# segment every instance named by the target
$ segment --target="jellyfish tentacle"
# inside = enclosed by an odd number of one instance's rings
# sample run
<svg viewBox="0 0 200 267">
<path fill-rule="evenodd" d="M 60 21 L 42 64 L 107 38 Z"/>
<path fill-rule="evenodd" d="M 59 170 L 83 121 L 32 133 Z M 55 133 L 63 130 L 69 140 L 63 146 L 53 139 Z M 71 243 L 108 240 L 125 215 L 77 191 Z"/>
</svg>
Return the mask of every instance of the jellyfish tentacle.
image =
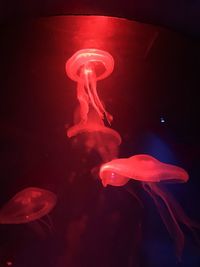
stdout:
<svg viewBox="0 0 200 267">
<path fill-rule="evenodd" d="M 187 216 L 187 214 L 186 214 L 181 206 L 175 199 L 170 192 L 159 189 L 160 193 L 161 194 L 163 195 L 169 204 L 175 215 L 177 220 L 178 221 L 182 224 L 186 226 L 191 232 L 195 239 L 198 244 L 200 244 L 200 240 L 196 233 L 195 229 L 200 229 L 200 224 L 196 222 Z"/>
<path fill-rule="evenodd" d="M 105 111 L 100 100 L 99 99 L 98 94 L 97 96 L 96 81 L 95 73 L 93 72 L 89 75 L 88 79 L 89 77 L 89 83 L 91 88 L 90 89 L 91 94 L 96 107 L 97 107 L 98 110 L 102 117 L 103 117 L 103 114 Z"/>
<path fill-rule="evenodd" d="M 77 97 L 79 104 L 79 122 L 77 123 L 73 126 L 67 129 L 67 136 L 70 138 L 76 135 L 78 131 L 81 126 L 87 123 L 89 110 L 89 100 L 88 95 L 85 89 L 84 81 L 84 77 L 81 73 L 81 79 L 78 81 L 77 86 Z"/>
<path fill-rule="evenodd" d="M 178 219 L 181 223 L 186 225 L 189 229 L 191 227 L 196 228 L 200 228 L 200 224 L 190 219 L 186 214 L 181 206 L 175 199 L 170 192 L 168 192 L 165 188 L 165 193 L 163 190 L 163 194 L 167 199 L 168 197 L 168 201 L 172 207 L 176 212 L 176 215 Z"/>
<path fill-rule="evenodd" d="M 94 100 L 95 102 L 102 114 L 105 114 L 106 119 L 111 126 L 111 123 L 113 119 L 112 115 L 111 114 L 107 112 L 102 103 L 99 97 L 98 98 L 97 88 L 96 84 L 97 84 L 95 79 L 91 78 L 90 82 L 91 84 L 92 96 L 93 94 Z"/>
<path fill-rule="evenodd" d="M 50 232 L 51 234 L 55 233 L 55 229 L 51 219 L 49 215 L 48 214 L 46 215 L 47 221 L 44 220 L 44 218 L 40 218 L 37 220 L 43 224 L 43 225 L 47 227 L 47 228 Z"/>
<path fill-rule="evenodd" d="M 91 104 L 93 107 L 97 112 L 101 119 L 103 119 L 103 114 L 97 105 L 96 105 L 93 94 L 92 93 L 91 82 L 90 84 L 91 79 L 90 77 L 93 72 L 93 79 L 95 80 L 96 78 L 94 72 L 90 67 L 89 70 L 87 66 L 87 69 L 84 70 L 85 74 L 85 84 L 89 98 L 91 102 Z"/>
<path fill-rule="evenodd" d="M 67 132 L 67 136 L 70 138 L 76 135 L 87 123 L 88 119 L 89 107 L 86 92 L 84 95 L 84 87 L 82 87 L 82 84 L 78 84 L 77 89 L 77 98 L 79 102 L 80 105 L 79 106 L 74 114 L 74 120 L 75 124 L 74 125 L 70 127 L 67 124 L 66 126 Z M 82 93 L 79 93 L 80 92 Z"/>
<path fill-rule="evenodd" d="M 96 80 L 97 80 L 96 77 L 95 72 L 93 68 L 89 66 L 89 68 L 87 65 L 87 67 L 84 72 L 85 72 L 85 85 L 87 89 L 87 92 L 89 96 L 89 98 L 93 107 L 97 112 L 100 118 L 103 120 L 104 118 L 104 116 L 110 125 L 113 119 L 112 115 L 107 112 L 99 98 L 97 91 Z"/>
<path fill-rule="evenodd" d="M 81 122 L 83 122 L 83 123 L 87 121 L 87 118 L 89 110 L 89 106 L 88 102 L 89 102 L 88 96 L 85 90 L 84 86 L 84 82 L 81 80 L 82 81 L 78 82 L 77 89 L 77 98 L 79 102 L 80 106 L 80 112 Z"/>
<path fill-rule="evenodd" d="M 153 200 L 162 219 L 170 235 L 175 242 L 176 254 L 179 261 L 181 260 L 182 250 L 183 252 L 184 244 L 185 240 L 184 235 L 177 221 L 177 220 L 176 216 L 168 202 L 167 199 L 157 185 L 150 183 L 143 183 L 143 187 L 146 192 L 150 195 Z M 167 209 L 169 213 L 170 217 L 163 211 L 163 207 L 159 201 L 157 197 L 161 198 Z"/>
<path fill-rule="evenodd" d="M 134 198 L 135 198 L 141 207 L 144 208 L 144 206 L 141 199 L 139 197 L 134 191 L 130 189 L 126 186 L 124 186 L 125 190 Z"/>
</svg>

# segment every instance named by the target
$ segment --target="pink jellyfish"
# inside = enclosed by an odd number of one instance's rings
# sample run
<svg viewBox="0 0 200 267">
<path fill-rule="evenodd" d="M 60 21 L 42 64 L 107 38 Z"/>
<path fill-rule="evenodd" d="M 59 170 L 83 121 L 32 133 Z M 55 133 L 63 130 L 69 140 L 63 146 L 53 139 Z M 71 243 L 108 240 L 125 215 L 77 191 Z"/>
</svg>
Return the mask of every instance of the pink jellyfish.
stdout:
<svg viewBox="0 0 200 267">
<path fill-rule="evenodd" d="M 136 155 L 129 158 L 125 158 L 115 159 L 103 165 L 100 170 L 100 177 L 104 186 L 108 184 L 121 186 L 128 182 L 129 178 L 130 179 L 138 180 L 144 182 L 154 182 L 169 181 L 186 182 L 189 178 L 188 173 L 183 169 L 179 167 L 169 164 L 163 163 L 151 156 L 146 154 L 139 154 L 141 155 Z"/>
<path fill-rule="evenodd" d="M 193 228 L 199 228 L 199 224 L 194 222 L 186 215 L 181 207 L 177 202 L 170 194 L 163 191 L 159 186 L 163 182 L 187 182 L 189 178 L 188 173 L 182 168 L 169 164 L 163 163 L 153 157 L 149 155 L 143 154 L 139 155 L 136 155 L 129 158 L 125 158 L 115 159 L 102 165 L 100 169 L 99 175 L 103 185 L 106 186 L 109 184 L 115 186 L 122 186 L 126 184 L 130 179 L 141 181 L 144 189 L 149 193 L 157 207 L 163 221 L 172 238 L 175 240 L 176 252 L 178 258 L 180 259 L 184 245 L 184 235 L 180 227 L 178 222 L 179 222 L 187 226 L 193 233 L 195 235 Z M 162 200 L 169 213 L 170 216 L 167 216 L 163 209 L 163 205 L 159 202 Z"/>
<path fill-rule="evenodd" d="M 108 52 L 96 49 L 82 49 L 77 52 L 67 61 L 66 66 L 66 72 L 69 78 L 77 82 L 77 98 L 79 102 L 80 108 L 80 120 L 76 127 L 80 127 L 87 122 L 88 118 L 88 113 L 90 109 L 90 105 L 96 111 L 98 115 L 102 121 L 105 117 L 110 124 L 112 120 L 112 116 L 107 112 L 98 96 L 97 89 L 97 81 L 105 78 L 111 74 L 113 70 L 114 66 L 114 61 L 112 56 Z"/>
<path fill-rule="evenodd" d="M 67 133 L 68 137 L 77 136 L 77 138 L 80 137 L 89 153 L 92 149 L 93 150 L 97 151 L 101 158 L 103 162 L 106 162 L 118 157 L 118 148 L 121 143 L 121 138 L 118 132 L 110 128 L 105 126 L 104 123 L 98 115 L 96 111 L 91 108 L 89 112 L 88 113 L 88 118 L 86 123 L 72 126 L 71 128 L 67 130 Z"/>
<path fill-rule="evenodd" d="M 0 224 L 17 224 L 28 223 L 35 220 L 39 219 L 50 212 L 54 207 L 57 201 L 57 198 L 55 194 L 47 190 L 39 188 L 33 187 L 29 187 L 19 192 L 12 198 L 1 208 L 0 213 Z"/>
</svg>

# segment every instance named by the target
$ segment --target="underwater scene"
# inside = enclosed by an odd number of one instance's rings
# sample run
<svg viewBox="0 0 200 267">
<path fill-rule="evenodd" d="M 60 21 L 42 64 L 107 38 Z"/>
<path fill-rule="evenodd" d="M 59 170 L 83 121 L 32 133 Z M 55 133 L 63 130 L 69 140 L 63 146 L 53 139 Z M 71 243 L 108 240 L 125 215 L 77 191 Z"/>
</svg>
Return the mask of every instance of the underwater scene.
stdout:
<svg viewBox="0 0 200 267">
<path fill-rule="evenodd" d="M 199 157 L 198 110 L 199 106 L 197 94 L 200 82 L 198 70 L 200 55 L 197 42 L 178 33 L 156 26 L 120 18 L 101 16 L 69 16 L 53 16 L 28 20 L 0 26 L 1 38 L 0 46 L 1 60 L 1 121 L 0 125 L 1 147 L 0 226 L 0 267 L 155 267 L 200 267 L 200 234 Z"/>
</svg>

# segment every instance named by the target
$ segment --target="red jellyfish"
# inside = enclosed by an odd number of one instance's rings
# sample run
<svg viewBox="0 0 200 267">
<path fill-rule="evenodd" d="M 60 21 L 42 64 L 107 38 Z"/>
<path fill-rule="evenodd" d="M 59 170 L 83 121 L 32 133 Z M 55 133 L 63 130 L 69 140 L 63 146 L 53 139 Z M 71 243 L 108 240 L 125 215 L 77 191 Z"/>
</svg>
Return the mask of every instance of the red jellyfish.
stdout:
<svg viewBox="0 0 200 267">
<path fill-rule="evenodd" d="M 108 184 L 114 185 L 118 185 L 118 181 L 126 178 L 126 184 L 130 178 L 131 179 L 138 180 L 144 182 L 154 182 L 169 181 L 186 182 L 189 178 L 188 173 L 183 169 L 179 167 L 169 164 L 163 163 L 151 156 L 146 154 L 139 154 L 141 155 L 136 155 L 129 158 L 122 158 L 113 160 L 103 165 L 100 170 L 100 177 L 104 186 Z M 125 179 L 123 183 L 125 185 Z"/>
<path fill-rule="evenodd" d="M 75 125 L 68 129 L 67 132 L 68 137 L 71 137 L 76 136 L 76 141 L 79 137 L 85 145 L 87 152 L 94 150 L 99 154 L 103 162 L 106 162 L 118 157 L 118 148 L 121 143 L 121 138 L 118 132 L 113 129 L 110 128 L 105 126 L 104 123 L 98 115 L 96 111 L 91 108 L 89 112 L 88 113 L 88 118 L 86 123 L 82 124 Z"/>
<path fill-rule="evenodd" d="M 39 188 L 33 187 L 29 187 L 19 192 L 12 198 L 1 208 L 0 213 L 0 224 L 19 224 L 28 223 L 35 220 L 39 219 L 45 215 L 46 215 L 53 209 L 57 202 L 57 198 L 55 194 L 47 190 Z"/>
<path fill-rule="evenodd" d="M 146 154 L 142 154 L 140 155 L 136 155 L 129 158 L 125 158 L 115 159 L 102 165 L 100 169 L 99 175 L 103 185 L 106 186 L 109 184 L 115 186 L 122 186 L 126 184 L 130 179 L 141 181 L 144 189 L 152 198 L 168 231 L 173 239 L 175 240 L 176 252 L 178 258 L 180 259 L 184 245 L 184 235 L 179 225 L 181 223 L 187 226 L 193 233 L 195 235 L 193 228 L 199 228 L 199 224 L 192 221 L 184 212 L 182 208 L 172 196 L 167 192 L 162 190 L 159 185 L 163 182 L 187 182 L 189 178 L 188 173 L 182 168 L 169 164 L 163 163 L 151 156 Z M 165 212 L 164 208 L 167 208 L 168 213 Z"/>
<path fill-rule="evenodd" d="M 77 82 L 77 98 L 79 102 L 80 110 L 80 120 L 76 127 L 81 126 L 87 122 L 88 117 L 88 113 L 90 109 L 90 105 L 96 111 L 98 115 L 103 121 L 105 117 L 110 124 L 112 120 L 112 116 L 107 112 L 98 96 L 97 89 L 97 81 L 105 78 L 111 74 L 113 70 L 114 66 L 114 61 L 112 56 L 108 52 L 96 49 L 82 49 L 75 53 L 66 63 L 66 72 L 69 78 Z"/>
</svg>

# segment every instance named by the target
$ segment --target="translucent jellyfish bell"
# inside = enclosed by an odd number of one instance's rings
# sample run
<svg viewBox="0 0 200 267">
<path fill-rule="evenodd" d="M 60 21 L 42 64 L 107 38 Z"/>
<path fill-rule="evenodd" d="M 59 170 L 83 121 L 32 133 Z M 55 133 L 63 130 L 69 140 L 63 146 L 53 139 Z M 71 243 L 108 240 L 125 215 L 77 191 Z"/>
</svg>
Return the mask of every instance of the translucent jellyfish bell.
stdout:
<svg viewBox="0 0 200 267">
<path fill-rule="evenodd" d="M 189 178 L 188 173 L 184 169 L 174 165 L 168 164 L 162 162 L 149 155 L 144 154 L 140 155 L 136 155 L 128 158 L 115 159 L 102 165 L 100 169 L 99 175 L 103 185 L 106 186 L 109 184 L 115 186 L 120 186 L 124 185 L 131 179 L 141 181 L 144 189 L 151 197 L 153 200 L 168 231 L 172 238 L 175 240 L 176 252 L 178 259 L 180 259 L 184 245 L 184 235 L 180 227 L 179 223 L 186 225 L 193 233 L 195 235 L 193 228 L 200 228 L 200 225 L 192 221 L 184 212 L 182 208 L 172 196 L 167 192 L 163 190 L 160 186 L 163 182 L 187 182 Z"/>
<path fill-rule="evenodd" d="M 103 165 L 100 170 L 100 178 L 102 179 L 104 186 L 108 184 L 112 184 L 113 185 L 118 184 L 118 180 L 123 177 L 129 180 L 130 179 L 138 180 L 142 182 L 159 182 L 163 181 L 174 182 L 174 181 L 181 182 L 185 182 L 189 179 L 189 175 L 184 169 L 174 165 L 163 163 L 151 156 L 146 154 L 142 154 L 140 155 L 136 155 L 129 158 L 116 159 Z"/>
<path fill-rule="evenodd" d="M 46 215 L 53 209 L 57 202 L 57 198 L 55 194 L 47 190 L 39 188 L 33 187 L 29 187 L 19 192 L 12 198 L 1 208 L 0 213 L 0 224 L 18 224 L 27 223 L 39 219 L 45 215 Z"/>
<path fill-rule="evenodd" d="M 75 53 L 66 63 L 66 72 L 69 78 L 77 82 L 77 98 L 79 102 L 80 108 L 80 122 L 78 123 L 83 123 L 87 122 L 88 115 L 89 109 L 90 104 L 102 120 L 103 120 L 105 117 L 110 124 L 112 120 L 112 116 L 107 112 L 98 96 L 97 89 L 97 81 L 103 79 L 107 77 L 112 73 L 114 66 L 114 61 L 112 56 L 108 52 L 96 49 L 82 49 Z"/>
<path fill-rule="evenodd" d="M 105 126 L 103 122 L 98 115 L 96 111 L 96 110 L 91 109 L 88 113 L 88 118 L 86 123 L 78 124 L 76 124 L 67 130 L 67 136 L 70 137 L 77 136 L 77 138 L 81 136 L 82 139 L 87 151 L 90 152 L 91 150 L 95 150 L 100 156 L 104 163 L 105 162 L 110 161 L 118 156 L 118 148 L 121 143 L 121 138 L 118 132 L 110 128 Z"/>
</svg>

